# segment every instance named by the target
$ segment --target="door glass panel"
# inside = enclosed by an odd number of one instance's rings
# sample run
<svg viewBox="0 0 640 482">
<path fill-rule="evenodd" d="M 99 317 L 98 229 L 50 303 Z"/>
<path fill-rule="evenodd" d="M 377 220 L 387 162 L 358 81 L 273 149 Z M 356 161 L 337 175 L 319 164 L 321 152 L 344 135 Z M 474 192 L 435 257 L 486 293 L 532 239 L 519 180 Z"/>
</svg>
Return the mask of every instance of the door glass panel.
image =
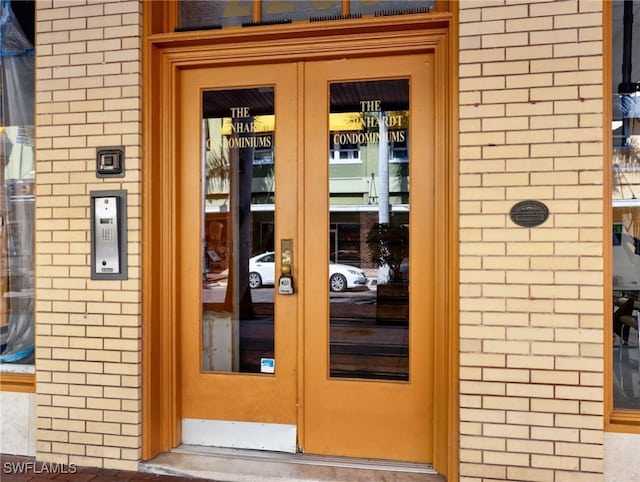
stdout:
<svg viewBox="0 0 640 482">
<path fill-rule="evenodd" d="M 316 18 L 335 17 L 341 15 L 341 0 L 335 0 L 307 1 L 293 0 L 263 0 L 261 5 L 262 19 L 263 22 L 276 22 L 285 20 L 290 21 L 313 19 Z"/>
<path fill-rule="evenodd" d="M 638 15 L 640 11 L 640 0 L 620 2 L 612 2 L 611 63 L 610 69 L 612 93 L 611 103 L 612 111 L 611 128 L 613 181 L 612 186 L 612 269 L 613 284 L 612 303 L 613 333 L 611 390 L 614 410 L 640 411 L 640 200 L 638 196 L 640 189 L 640 64 L 637 60 L 637 41 L 640 30 Z"/>
<path fill-rule="evenodd" d="M 274 201 L 275 191 L 274 168 L 274 135 L 275 123 L 273 87 L 215 90 L 203 92 L 203 154 L 202 279 L 202 371 L 257 373 L 274 373 L 274 317 L 273 300 L 274 264 Z"/>
<path fill-rule="evenodd" d="M 357 17 L 371 15 L 402 15 L 428 12 L 435 7 L 435 0 L 351 0 L 347 2 L 340 0 L 262 0 L 260 4 L 260 22 L 266 24 L 308 20 L 315 21 L 336 19 L 343 15 L 349 15 Z M 259 20 L 254 15 L 253 0 L 179 0 L 178 4 L 179 12 L 179 25 L 178 30 L 191 30 L 250 25 Z"/>
<path fill-rule="evenodd" d="M 409 81 L 405 79 L 387 80 L 331 83 L 330 87 L 329 156 L 330 223 L 329 228 L 330 352 L 330 377 L 394 380 L 409 380 L 409 174 Z"/>
<path fill-rule="evenodd" d="M 210 0 L 181 0 L 179 3 L 179 17 L 180 25 L 179 30 L 191 30 L 231 26 L 239 26 L 244 23 L 249 23 L 253 21 L 253 6 L 251 0 L 218 0 L 214 1 Z"/>
<path fill-rule="evenodd" d="M 352 0 L 350 3 L 351 14 L 386 14 L 419 13 L 428 11 L 434 7 L 435 0 Z"/>
</svg>

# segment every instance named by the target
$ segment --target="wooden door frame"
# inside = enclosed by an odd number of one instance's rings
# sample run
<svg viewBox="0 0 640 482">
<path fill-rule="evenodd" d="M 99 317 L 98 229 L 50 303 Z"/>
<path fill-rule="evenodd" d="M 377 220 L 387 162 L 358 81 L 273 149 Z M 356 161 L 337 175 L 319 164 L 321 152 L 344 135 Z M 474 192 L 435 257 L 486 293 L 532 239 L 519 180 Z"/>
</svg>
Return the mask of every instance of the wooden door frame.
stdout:
<svg viewBox="0 0 640 482">
<path fill-rule="evenodd" d="M 451 480 L 456 480 L 458 471 L 458 354 L 458 262 L 457 73 L 457 11 L 410 15 L 297 24 L 295 30 L 286 25 L 174 33 L 157 33 L 167 12 L 165 2 L 143 2 L 144 43 L 143 48 L 143 112 L 142 221 L 143 225 L 142 276 L 143 309 L 142 458 L 147 459 L 177 446 L 181 442 L 178 388 L 176 318 L 175 213 L 177 133 L 179 125 L 176 106 L 178 69 L 280 62 L 292 62 L 322 59 L 434 52 L 436 88 L 435 110 L 437 147 L 435 188 L 436 236 L 436 252 L 443 255 L 436 258 L 435 279 L 441 280 L 435 290 L 434 319 L 442 321 L 435 326 L 437 342 L 434 352 L 434 412 L 424 416 L 434 416 L 433 467 Z"/>
</svg>

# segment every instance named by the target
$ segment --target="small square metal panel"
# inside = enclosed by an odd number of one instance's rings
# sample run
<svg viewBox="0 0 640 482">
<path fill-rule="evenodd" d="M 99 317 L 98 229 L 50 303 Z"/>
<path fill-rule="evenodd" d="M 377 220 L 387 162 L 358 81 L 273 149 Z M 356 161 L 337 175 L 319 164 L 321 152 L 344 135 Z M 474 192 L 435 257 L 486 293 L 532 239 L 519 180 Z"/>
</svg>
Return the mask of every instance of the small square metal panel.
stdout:
<svg viewBox="0 0 640 482">
<path fill-rule="evenodd" d="M 124 167 L 125 155 L 124 147 L 119 146 L 117 147 L 100 147 L 96 149 L 96 176 L 100 178 L 111 177 L 124 177 L 125 171 Z"/>
</svg>

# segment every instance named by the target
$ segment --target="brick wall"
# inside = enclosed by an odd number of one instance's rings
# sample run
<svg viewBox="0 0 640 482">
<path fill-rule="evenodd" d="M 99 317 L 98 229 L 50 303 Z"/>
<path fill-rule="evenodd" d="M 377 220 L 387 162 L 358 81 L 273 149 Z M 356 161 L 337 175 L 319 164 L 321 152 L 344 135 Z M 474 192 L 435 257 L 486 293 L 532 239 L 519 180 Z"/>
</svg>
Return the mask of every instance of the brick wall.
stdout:
<svg viewBox="0 0 640 482">
<path fill-rule="evenodd" d="M 513 2 L 462 0 L 460 4 L 460 278 L 461 390 L 460 409 L 460 481 L 510 480 L 592 482 L 602 479 L 603 376 L 602 153 L 602 2 L 591 0 Z M 507 214 L 515 203 L 528 198 L 543 201 L 552 214 L 543 225 L 530 229 L 514 225 Z"/>
<path fill-rule="evenodd" d="M 36 214 L 37 332 L 36 336 L 37 400 L 37 459 L 44 461 L 135 470 L 140 456 L 141 412 L 140 170 L 141 150 L 141 3 L 137 0 L 114 1 L 76 0 L 37 0 L 36 5 L 36 160 Z M 124 189 L 128 191 L 128 281 L 91 281 L 90 274 L 89 192 L 102 189 Z M 95 147 L 125 145 L 127 175 L 121 179 L 97 179 L 95 173 Z"/>
</svg>

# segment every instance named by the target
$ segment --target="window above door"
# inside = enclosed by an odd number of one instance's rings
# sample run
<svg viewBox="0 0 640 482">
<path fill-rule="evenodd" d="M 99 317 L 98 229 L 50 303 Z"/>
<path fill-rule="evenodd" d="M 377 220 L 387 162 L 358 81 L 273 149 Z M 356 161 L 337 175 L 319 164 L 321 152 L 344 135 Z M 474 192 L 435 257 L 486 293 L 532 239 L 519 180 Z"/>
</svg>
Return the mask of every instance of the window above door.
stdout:
<svg viewBox="0 0 640 482">
<path fill-rule="evenodd" d="M 301 21 L 316 21 L 333 20 L 366 16 L 380 16 L 425 13 L 431 11 L 436 5 L 436 0 L 350 0 L 346 2 L 341 0 L 308 1 L 292 0 L 181 0 L 179 4 L 179 22 L 177 30 L 194 30 L 243 26 L 282 24 Z"/>
</svg>

